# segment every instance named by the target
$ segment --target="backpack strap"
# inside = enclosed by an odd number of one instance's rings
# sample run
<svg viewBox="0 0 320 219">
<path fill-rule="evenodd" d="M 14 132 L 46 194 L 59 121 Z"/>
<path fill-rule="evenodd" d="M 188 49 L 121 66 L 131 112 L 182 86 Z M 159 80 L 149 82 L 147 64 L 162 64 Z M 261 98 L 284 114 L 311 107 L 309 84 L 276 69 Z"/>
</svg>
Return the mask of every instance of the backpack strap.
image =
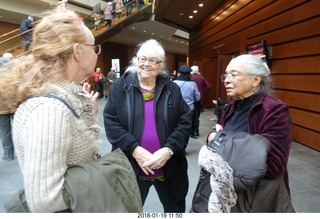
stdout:
<svg viewBox="0 0 320 219">
<path fill-rule="evenodd" d="M 39 95 L 31 95 L 27 96 L 27 99 L 30 99 L 36 97 L 40 97 L 40 96 L 56 99 L 60 101 L 66 106 L 67 106 L 67 107 L 77 119 L 80 119 L 80 117 L 72 107 L 63 99 L 57 96 L 50 94 L 43 94 Z"/>
</svg>

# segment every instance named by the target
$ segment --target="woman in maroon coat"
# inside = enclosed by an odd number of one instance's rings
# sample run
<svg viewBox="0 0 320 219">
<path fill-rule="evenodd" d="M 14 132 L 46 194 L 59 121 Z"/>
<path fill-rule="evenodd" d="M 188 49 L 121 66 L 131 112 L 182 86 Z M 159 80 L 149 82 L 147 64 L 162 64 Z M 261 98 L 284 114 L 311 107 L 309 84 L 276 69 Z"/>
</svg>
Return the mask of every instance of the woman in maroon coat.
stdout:
<svg viewBox="0 0 320 219">
<path fill-rule="evenodd" d="M 264 178 L 271 179 L 277 179 L 282 176 L 288 194 L 290 194 L 287 165 L 292 137 L 292 121 L 289 112 L 289 105 L 272 95 L 270 71 L 266 64 L 261 61 L 261 59 L 254 55 L 245 54 L 234 58 L 229 64 L 226 69 L 226 74 L 221 75 L 221 78 L 224 83 L 229 101 L 225 106 L 219 119 L 218 123 L 221 129 L 228 131 L 241 131 L 261 135 L 269 140 L 271 144 L 271 149 L 267 158 L 267 171 Z M 208 137 L 208 141 L 213 139 L 216 132 L 211 132 Z"/>
</svg>

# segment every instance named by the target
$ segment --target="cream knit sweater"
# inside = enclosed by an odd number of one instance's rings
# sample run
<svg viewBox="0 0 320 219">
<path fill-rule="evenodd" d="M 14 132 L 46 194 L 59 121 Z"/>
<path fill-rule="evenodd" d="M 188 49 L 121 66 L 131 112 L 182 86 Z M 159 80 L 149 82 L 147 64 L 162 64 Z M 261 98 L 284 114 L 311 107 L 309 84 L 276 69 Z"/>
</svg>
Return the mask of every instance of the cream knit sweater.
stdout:
<svg viewBox="0 0 320 219">
<path fill-rule="evenodd" d="M 32 212 L 54 212 L 68 209 L 63 200 L 62 191 L 65 179 L 64 175 L 69 165 L 86 162 L 94 159 L 99 150 L 99 134 L 100 128 L 98 124 L 97 118 L 93 110 L 93 102 L 82 91 L 82 87 L 73 83 L 66 82 L 58 85 L 47 85 L 45 90 L 41 91 L 43 94 L 50 93 L 60 97 L 66 101 L 76 112 L 81 118 L 77 119 L 67 107 L 65 104 L 58 100 L 46 97 L 36 97 L 29 99 L 20 105 L 15 114 L 13 122 L 13 140 L 19 163 L 22 171 L 27 202 L 29 207 Z"/>
</svg>

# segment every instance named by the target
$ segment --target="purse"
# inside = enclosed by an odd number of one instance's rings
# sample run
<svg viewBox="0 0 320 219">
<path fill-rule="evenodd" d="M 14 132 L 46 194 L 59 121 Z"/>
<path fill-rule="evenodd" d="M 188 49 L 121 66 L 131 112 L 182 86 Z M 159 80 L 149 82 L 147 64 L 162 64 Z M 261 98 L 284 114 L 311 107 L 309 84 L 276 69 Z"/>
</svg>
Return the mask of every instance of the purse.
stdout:
<svg viewBox="0 0 320 219">
<path fill-rule="evenodd" d="M 267 155 L 271 148 L 269 140 L 262 136 L 257 134 L 251 134 L 244 132 L 237 132 L 221 130 L 216 133 L 215 138 L 208 142 L 208 149 L 212 150 L 220 155 L 230 166 L 233 170 L 234 184 L 235 189 L 237 193 L 240 193 L 255 185 L 259 180 L 259 179 L 263 178 L 267 170 Z"/>
<path fill-rule="evenodd" d="M 244 132 L 222 131 L 217 132 L 214 139 L 208 142 L 208 148 L 215 151 L 217 153 L 230 165 L 233 170 L 234 186 L 238 196 L 236 205 L 232 207 L 231 212 L 291 212 L 289 213 L 295 212 L 290 196 L 287 190 L 282 176 L 275 179 L 269 179 L 264 177 L 267 170 L 267 155 L 271 148 L 269 140 L 262 136 L 257 134 L 251 134 Z"/>
</svg>

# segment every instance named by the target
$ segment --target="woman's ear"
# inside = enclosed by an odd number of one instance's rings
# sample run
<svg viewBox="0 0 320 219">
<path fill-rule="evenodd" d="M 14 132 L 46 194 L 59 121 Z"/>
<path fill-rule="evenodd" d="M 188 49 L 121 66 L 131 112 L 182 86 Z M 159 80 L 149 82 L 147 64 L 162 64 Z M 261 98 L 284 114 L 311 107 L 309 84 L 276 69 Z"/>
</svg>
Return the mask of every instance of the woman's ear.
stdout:
<svg viewBox="0 0 320 219">
<path fill-rule="evenodd" d="M 75 43 L 72 48 L 73 51 L 72 52 L 74 58 L 78 61 L 80 61 L 81 54 L 82 50 L 81 52 L 82 49 L 80 44 L 76 43 Z"/>
<path fill-rule="evenodd" d="M 256 75 L 253 80 L 253 87 L 259 86 L 259 85 L 262 80 L 262 76 L 260 75 Z"/>
</svg>

